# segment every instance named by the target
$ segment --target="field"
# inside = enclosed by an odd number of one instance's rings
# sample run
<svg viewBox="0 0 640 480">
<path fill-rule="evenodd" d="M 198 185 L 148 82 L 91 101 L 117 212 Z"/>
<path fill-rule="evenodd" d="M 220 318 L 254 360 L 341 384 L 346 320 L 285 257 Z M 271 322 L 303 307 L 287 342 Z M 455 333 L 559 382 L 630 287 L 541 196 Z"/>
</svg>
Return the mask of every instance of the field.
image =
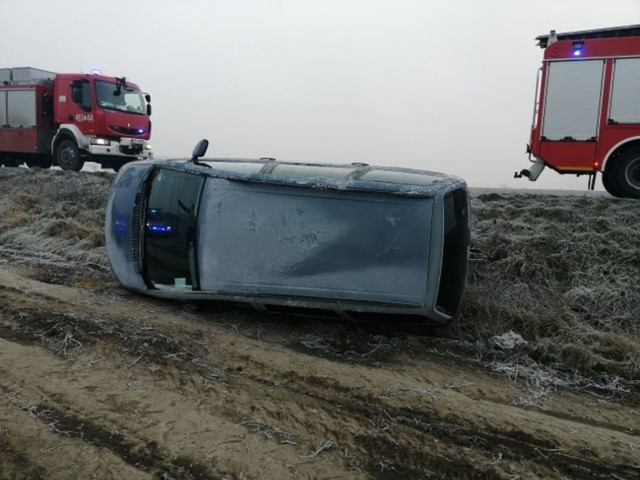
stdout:
<svg viewBox="0 0 640 480">
<path fill-rule="evenodd" d="M 471 270 L 461 312 L 454 322 L 442 329 L 387 320 L 352 322 L 268 315 L 235 307 L 211 304 L 194 314 L 177 305 L 124 292 L 112 277 L 106 260 L 103 239 L 104 209 L 113 174 L 0 168 L 0 479 L 379 479 L 383 480 L 444 478 L 487 479 L 569 478 L 640 479 L 640 202 L 600 197 L 486 193 L 474 195 Z"/>
</svg>

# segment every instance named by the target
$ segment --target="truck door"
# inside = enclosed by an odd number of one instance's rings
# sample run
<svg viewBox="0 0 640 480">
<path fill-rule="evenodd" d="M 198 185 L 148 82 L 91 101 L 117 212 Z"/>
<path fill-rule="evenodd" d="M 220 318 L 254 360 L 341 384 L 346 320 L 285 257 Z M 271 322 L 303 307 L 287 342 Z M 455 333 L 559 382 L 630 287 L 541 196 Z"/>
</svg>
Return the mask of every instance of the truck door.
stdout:
<svg viewBox="0 0 640 480">
<path fill-rule="evenodd" d="M 93 122 L 92 101 L 91 84 L 89 80 L 83 79 L 76 79 L 70 81 L 67 88 L 63 87 L 57 91 L 56 106 L 57 110 L 56 117 L 56 121 L 60 123 L 75 123 L 84 134 L 90 133 Z"/>
</svg>

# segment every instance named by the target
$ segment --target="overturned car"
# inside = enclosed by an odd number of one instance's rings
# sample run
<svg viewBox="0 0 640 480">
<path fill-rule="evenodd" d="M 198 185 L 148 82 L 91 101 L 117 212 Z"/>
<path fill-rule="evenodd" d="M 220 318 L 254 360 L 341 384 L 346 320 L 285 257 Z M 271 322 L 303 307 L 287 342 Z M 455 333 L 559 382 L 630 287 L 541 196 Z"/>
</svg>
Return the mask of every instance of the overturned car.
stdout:
<svg viewBox="0 0 640 480">
<path fill-rule="evenodd" d="M 467 273 L 470 238 L 470 211 L 467 187 L 463 180 L 439 173 L 400 168 L 376 167 L 358 163 L 342 165 L 281 162 L 271 158 L 251 159 L 203 159 L 207 142 L 199 142 L 190 160 L 149 160 L 125 164 L 117 175 L 110 194 L 106 216 L 106 250 L 114 275 L 125 288 L 148 295 L 188 302 L 203 300 L 242 302 L 265 311 L 367 319 L 383 316 L 405 315 L 439 323 L 450 321 L 460 305 Z"/>
</svg>

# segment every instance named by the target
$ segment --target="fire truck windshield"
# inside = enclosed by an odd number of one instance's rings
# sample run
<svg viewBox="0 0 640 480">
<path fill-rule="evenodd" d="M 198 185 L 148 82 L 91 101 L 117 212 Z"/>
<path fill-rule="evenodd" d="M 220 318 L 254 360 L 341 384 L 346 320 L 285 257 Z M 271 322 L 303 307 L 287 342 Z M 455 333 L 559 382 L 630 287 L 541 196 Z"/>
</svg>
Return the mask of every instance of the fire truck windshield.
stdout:
<svg viewBox="0 0 640 480">
<path fill-rule="evenodd" d="M 95 80 L 95 86 L 97 105 L 103 108 L 143 115 L 146 113 L 146 109 L 144 97 L 139 90 L 128 88 L 117 88 L 117 84 L 99 80 Z"/>
</svg>

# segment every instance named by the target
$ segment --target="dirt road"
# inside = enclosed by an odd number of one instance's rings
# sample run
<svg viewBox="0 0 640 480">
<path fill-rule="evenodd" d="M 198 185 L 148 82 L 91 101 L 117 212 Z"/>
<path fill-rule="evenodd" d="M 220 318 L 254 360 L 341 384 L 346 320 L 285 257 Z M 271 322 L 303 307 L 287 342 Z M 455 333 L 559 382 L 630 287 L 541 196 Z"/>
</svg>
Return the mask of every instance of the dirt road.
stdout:
<svg viewBox="0 0 640 480">
<path fill-rule="evenodd" d="M 71 278 L 61 273 L 52 284 L 36 279 L 46 277 L 40 269 L 12 269 L 4 266 L 0 276 L 0 478 L 60 479 L 77 478 L 201 478 L 205 479 L 298 478 L 638 478 L 640 474 L 640 410 L 637 404 L 594 395 L 537 389 L 533 384 L 491 374 L 452 353 L 453 346 L 412 326 L 369 326 L 275 317 L 234 309 L 208 308 L 194 315 L 177 306 L 123 293 L 108 276 L 100 274 Z"/>
</svg>

